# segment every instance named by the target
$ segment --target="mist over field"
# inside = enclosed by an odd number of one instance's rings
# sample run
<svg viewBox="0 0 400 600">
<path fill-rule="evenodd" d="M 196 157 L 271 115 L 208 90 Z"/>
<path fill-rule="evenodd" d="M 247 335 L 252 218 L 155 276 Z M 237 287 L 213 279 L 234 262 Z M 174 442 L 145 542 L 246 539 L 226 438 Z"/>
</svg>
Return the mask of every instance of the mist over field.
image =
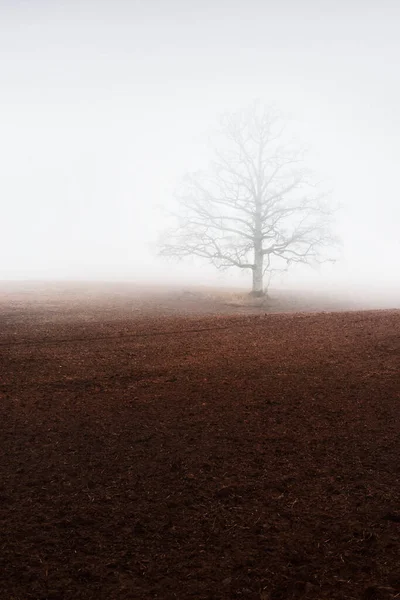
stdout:
<svg viewBox="0 0 400 600">
<path fill-rule="evenodd" d="M 399 482 L 400 318 L 400 117 L 400 2 L 389 0 L 0 0 L 0 599 L 106 600 L 295 600 L 393 600 L 400 598 L 399 556 L 400 490 Z"/>
<path fill-rule="evenodd" d="M 9 280 L 131 281 L 141 284 L 250 288 L 250 275 L 232 270 L 220 272 L 203 260 L 167 262 L 158 256 L 157 238 L 167 225 L 163 210 L 173 207 L 174 192 L 185 172 L 205 168 L 212 157 L 207 143 L 221 113 L 237 110 L 257 99 L 282 111 L 292 135 L 308 148 L 307 164 L 316 172 L 341 208 L 335 215 L 335 232 L 342 241 L 335 262 L 312 268 L 300 264 L 272 279 L 270 288 L 355 297 L 369 306 L 400 306 L 400 211 L 398 178 L 400 122 L 397 115 L 400 100 L 398 23 L 400 8 L 395 2 L 368 3 L 358 2 L 243 2 L 125 1 L 103 2 L 10 2 L 0 1 L 0 200 L 1 204 L 0 279 Z"/>
</svg>

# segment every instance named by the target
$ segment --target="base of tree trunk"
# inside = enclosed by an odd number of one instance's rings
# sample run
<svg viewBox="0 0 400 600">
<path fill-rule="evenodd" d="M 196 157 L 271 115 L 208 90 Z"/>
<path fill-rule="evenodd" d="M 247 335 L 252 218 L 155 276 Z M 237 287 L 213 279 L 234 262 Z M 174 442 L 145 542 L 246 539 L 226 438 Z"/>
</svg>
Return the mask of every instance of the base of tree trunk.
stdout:
<svg viewBox="0 0 400 600">
<path fill-rule="evenodd" d="M 258 298 L 267 296 L 267 293 L 265 291 L 261 290 L 262 291 L 252 291 L 248 294 L 252 297 Z"/>
</svg>

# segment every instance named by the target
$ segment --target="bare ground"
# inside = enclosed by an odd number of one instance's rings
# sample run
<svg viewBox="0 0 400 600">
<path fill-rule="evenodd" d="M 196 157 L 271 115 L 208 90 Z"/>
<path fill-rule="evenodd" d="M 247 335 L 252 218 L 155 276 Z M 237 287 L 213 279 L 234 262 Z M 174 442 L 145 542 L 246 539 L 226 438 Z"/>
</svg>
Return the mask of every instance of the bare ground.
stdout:
<svg viewBox="0 0 400 600">
<path fill-rule="evenodd" d="M 299 313 L 292 310 L 329 310 L 328 304 L 274 298 L 262 307 L 212 293 L 155 289 L 140 293 L 119 286 L 1 285 L 0 292 L 0 598 L 5 600 L 86 599 L 232 599 L 282 600 L 291 598 L 328 599 L 379 599 L 400 597 L 400 420 L 400 310 L 342 312 Z"/>
</svg>

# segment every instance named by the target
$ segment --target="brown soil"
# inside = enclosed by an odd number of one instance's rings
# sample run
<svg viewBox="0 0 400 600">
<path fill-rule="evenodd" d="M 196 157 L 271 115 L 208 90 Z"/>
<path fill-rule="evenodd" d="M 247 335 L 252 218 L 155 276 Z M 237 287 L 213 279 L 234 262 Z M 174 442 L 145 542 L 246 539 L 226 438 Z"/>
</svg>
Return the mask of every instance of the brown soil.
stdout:
<svg viewBox="0 0 400 600">
<path fill-rule="evenodd" d="M 265 314 L 259 307 L 243 307 L 158 292 L 135 299 L 128 294 L 83 287 L 11 288 L 0 288 L 0 596 L 1 600 L 152 599 L 225 599 L 284 600 L 292 598 L 321 599 L 379 599 L 400 597 L 400 422 L 400 311 Z"/>
</svg>

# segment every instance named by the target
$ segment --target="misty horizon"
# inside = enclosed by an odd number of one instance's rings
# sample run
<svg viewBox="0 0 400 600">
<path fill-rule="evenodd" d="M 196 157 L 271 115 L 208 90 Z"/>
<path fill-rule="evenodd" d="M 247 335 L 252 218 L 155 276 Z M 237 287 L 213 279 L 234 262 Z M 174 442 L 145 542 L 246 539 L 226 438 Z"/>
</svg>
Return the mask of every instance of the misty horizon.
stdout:
<svg viewBox="0 0 400 600">
<path fill-rule="evenodd" d="M 342 207 L 337 216 L 336 231 L 343 243 L 338 261 L 313 269 L 301 266 L 272 280 L 271 287 L 303 289 L 359 290 L 400 299 L 400 253 L 398 185 L 397 179 L 400 84 L 396 66 L 400 52 L 396 28 L 400 7 L 388 1 L 365 10 L 365 4 L 337 5 L 313 2 L 274 4 L 252 2 L 188 3 L 177 1 L 147 3 L 93 2 L 55 4 L 40 1 L 15 5 L 0 2 L 1 160 L 0 191 L 2 202 L 2 220 L 0 280 L 114 280 L 245 287 L 251 275 L 220 273 L 207 264 L 166 262 L 157 256 L 157 240 L 166 223 L 158 205 L 168 208 L 184 172 L 203 168 L 213 156 L 206 143 L 221 113 L 242 108 L 257 98 L 281 109 L 294 136 L 309 149 L 307 164 L 324 180 Z"/>
</svg>

